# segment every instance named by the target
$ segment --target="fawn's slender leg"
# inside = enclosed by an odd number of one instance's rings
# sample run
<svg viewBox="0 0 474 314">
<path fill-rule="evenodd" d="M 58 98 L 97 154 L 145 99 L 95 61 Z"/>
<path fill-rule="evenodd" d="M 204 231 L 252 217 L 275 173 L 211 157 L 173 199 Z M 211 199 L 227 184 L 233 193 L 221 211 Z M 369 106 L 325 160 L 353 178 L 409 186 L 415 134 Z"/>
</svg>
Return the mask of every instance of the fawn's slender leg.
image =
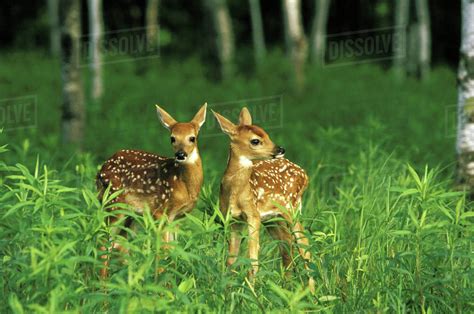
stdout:
<svg viewBox="0 0 474 314">
<path fill-rule="evenodd" d="M 241 238 L 242 224 L 238 222 L 233 222 L 235 223 L 231 223 L 230 227 L 231 229 L 230 233 L 229 248 L 229 255 L 227 261 L 227 265 L 230 266 L 234 264 L 237 259 L 239 252 L 241 242 Z"/>
<path fill-rule="evenodd" d="M 283 264 L 285 269 L 286 275 L 287 277 L 291 274 L 289 270 L 293 261 L 293 238 L 289 230 L 286 222 L 282 221 L 277 221 L 279 222 L 274 222 L 270 225 L 267 226 L 267 229 L 270 234 L 275 240 L 279 240 L 279 246 Z"/>
<path fill-rule="evenodd" d="M 174 218 L 166 215 L 163 217 L 166 219 L 164 227 L 165 227 L 165 230 L 162 237 L 163 243 L 163 249 L 165 250 L 169 250 L 171 247 L 170 243 L 176 240 L 174 232 L 170 231 L 169 229 L 169 225 L 173 222 Z M 164 216 L 162 214 L 162 216 L 160 218 Z"/>
<path fill-rule="evenodd" d="M 172 228 L 175 230 L 171 231 L 168 231 L 167 242 L 173 242 L 178 240 L 178 226 L 176 225 Z M 173 220 L 168 220 L 168 224 L 170 224 L 172 221 Z"/>
<path fill-rule="evenodd" d="M 166 219 L 165 223 L 164 225 L 165 229 L 162 234 L 162 247 L 164 250 L 168 250 L 170 248 L 169 243 L 173 241 L 174 241 L 173 235 L 170 231 L 166 229 L 166 226 L 171 222 L 170 218 L 165 215 L 161 212 L 157 210 L 153 211 L 153 216 L 155 220 Z"/>
<path fill-rule="evenodd" d="M 300 222 L 295 222 L 293 229 L 295 238 L 299 246 L 299 252 L 302 257 L 303 257 L 304 261 L 304 265 L 305 269 L 309 271 L 310 269 L 308 263 L 311 262 L 312 257 L 310 251 L 308 250 L 309 244 L 308 238 L 305 236 L 305 232 L 304 228 Z M 315 291 L 315 284 L 314 277 L 310 276 L 308 285 L 312 293 L 316 292 Z"/>
<path fill-rule="evenodd" d="M 112 241 L 111 242 L 110 247 L 101 246 L 100 250 L 109 254 L 104 254 L 100 257 L 103 261 L 103 266 L 100 271 L 100 275 L 102 279 L 108 278 L 108 271 L 111 254 L 113 249 L 116 249 L 123 253 L 128 253 L 128 250 L 124 248 L 118 243 L 114 241 L 114 237 L 118 234 L 122 233 L 117 226 L 111 228 L 111 237 Z M 112 225 L 118 221 L 124 218 L 125 214 L 118 214 L 115 216 L 109 216 L 107 224 Z M 132 222 L 128 220 L 125 223 L 126 227 Z M 126 238 L 126 232 L 124 235 Z"/>
<path fill-rule="evenodd" d="M 162 249 L 166 251 L 170 249 L 170 247 L 169 243 L 173 241 L 173 237 L 172 233 L 168 231 L 164 231 L 162 235 Z M 156 269 L 156 273 L 159 274 L 163 273 L 165 270 L 166 269 L 160 266 Z M 163 256 L 157 255 L 156 258 L 157 261 L 159 261 L 162 257 Z"/>
<path fill-rule="evenodd" d="M 171 222 L 172 224 L 173 218 L 169 217 L 160 212 L 156 211 L 155 210 L 154 216 L 155 220 L 164 219 L 162 218 L 166 219 L 164 226 L 165 228 L 162 235 L 162 250 L 164 251 L 168 251 L 172 248 L 171 247 L 170 243 L 176 240 L 176 238 L 175 233 L 170 231 L 167 227 L 168 227 Z M 165 270 L 165 268 L 158 266 L 157 270 L 156 268 L 156 273 L 159 274 L 163 273 Z M 156 258 L 158 262 L 161 258 L 166 259 L 166 253 L 164 256 L 158 255 L 157 254 Z"/>
<path fill-rule="evenodd" d="M 260 240 L 259 242 L 261 221 L 259 216 L 255 215 L 256 216 L 249 216 L 247 220 L 248 223 L 249 239 L 248 245 L 249 249 L 249 257 L 252 261 L 252 269 L 249 275 L 249 279 L 254 282 L 255 276 L 258 271 L 259 265 L 259 254 Z"/>
<path fill-rule="evenodd" d="M 169 231 L 164 231 L 162 239 L 164 243 L 164 245 L 163 245 L 165 249 L 169 249 L 169 243 L 173 241 L 173 234 Z"/>
</svg>

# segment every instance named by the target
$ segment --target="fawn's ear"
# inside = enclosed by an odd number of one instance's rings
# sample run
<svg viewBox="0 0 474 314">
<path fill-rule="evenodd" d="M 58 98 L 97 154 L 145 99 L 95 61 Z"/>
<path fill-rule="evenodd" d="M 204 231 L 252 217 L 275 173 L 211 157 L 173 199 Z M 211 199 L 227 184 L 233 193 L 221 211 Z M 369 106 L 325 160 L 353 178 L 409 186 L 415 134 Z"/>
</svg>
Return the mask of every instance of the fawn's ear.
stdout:
<svg viewBox="0 0 474 314">
<path fill-rule="evenodd" d="M 169 130 L 178 122 L 170 115 L 164 110 L 157 105 L 156 105 L 158 116 L 160 120 L 164 127 L 165 127 Z"/>
<path fill-rule="evenodd" d="M 240 113 L 239 120 L 240 125 L 252 125 L 252 119 L 251 115 L 249 111 L 245 106 L 241 111 Z"/>
<path fill-rule="evenodd" d="M 226 134 L 231 136 L 235 134 L 236 134 L 237 128 L 233 123 L 226 118 L 214 111 L 212 111 L 219 124 L 222 131 Z"/>
<path fill-rule="evenodd" d="M 191 121 L 191 123 L 192 123 L 197 126 L 198 131 L 204 123 L 206 118 L 207 105 L 207 101 L 199 110 Z"/>
</svg>

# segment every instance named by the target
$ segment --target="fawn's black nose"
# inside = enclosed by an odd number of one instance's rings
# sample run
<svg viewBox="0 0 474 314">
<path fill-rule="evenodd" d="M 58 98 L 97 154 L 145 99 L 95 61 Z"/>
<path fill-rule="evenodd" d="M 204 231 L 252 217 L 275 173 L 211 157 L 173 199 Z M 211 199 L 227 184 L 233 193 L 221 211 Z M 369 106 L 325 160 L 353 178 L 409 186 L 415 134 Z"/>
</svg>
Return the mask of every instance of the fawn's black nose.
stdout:
<svg viewBox="0 0 474 314">
<path fill-rule="evenodd" d="M 275 155 L 276 157 L 280 157 L 284 155 L 285 153 L 285 149 L 282 147 L 277 147 L 275 151 Z"/>
<path fill-rule="evenodd" d="M 176 159 L 182 161 L 186 159 L 187 155 L 184 151 L 179 151 L 175 153 L 175 155 Z"/>
</svg>

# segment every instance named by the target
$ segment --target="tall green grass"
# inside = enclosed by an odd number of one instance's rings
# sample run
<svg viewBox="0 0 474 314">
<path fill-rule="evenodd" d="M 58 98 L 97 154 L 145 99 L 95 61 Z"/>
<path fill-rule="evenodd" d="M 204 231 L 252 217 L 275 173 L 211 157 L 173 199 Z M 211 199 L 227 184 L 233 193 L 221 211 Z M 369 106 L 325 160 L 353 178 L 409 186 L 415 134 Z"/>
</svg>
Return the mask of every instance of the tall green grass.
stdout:
<svg viewBox="0 0 474 314">
<path fill-rule="evenodd" d="M 35 54 L 15 54 L 1 56 L 10 62 L 0 64 L 8 84 L 0 86 L 0 93 L 6 97 L 38 94 L 39 122 L 37 128 L 5 132 L 1 135 L 0 162 L 0 279 L 2 283 L 0 312 L 121 312 L 192 311 L 213 312 L 304 311 L 317 310 L 329 312 L 468 312 L 473 310 L 472 269 L 472 204 L 463 193 L 455 190 L 452 180 L 453 142 L 443 125 L 447 106 L 455 99 L 454 75 L 446 69 L 437 69 L 426 84 L 413 81 L 397 82 L 388 73 L 374 66 L 350 67 L 308 71 L 308 88 L 301 94 L 294 93 L 289 87 L 287 66 L 279 55 L 270 57 L 267 65 L 254 77 L 237 77 L 227 84 L 205 80 L 203 68 L 196 61 L 151 63 L 149 71 L 137 72 L 133 62 L 106 66 L 106 93 L 102 106 L 88 102 L 89 121 L 84 153 L 76 153 L 66 148 L 58 148 L 59 79 L 50 68 L 56 64 Z M 302 219 L 306 227 L 314 260 L 310 270 L 317 283 L 316 296 L 310 295 L 306 286 L 308 275 L 299 258 L 290 278 L 286 278 L 280 263 L 277 243 L 267 236 L 262 237 L 261 268 L 254 287 L 244 279 L 251 262 L 245 257 L 246 240 L 236 266 L 230 269 L 225 266 L 229 220 L 219 213 L 217 205 L 218 182 L 224 168 L 228 144 L 224 137 L 200 138 L 200 149 L 204 159 L 205 181 L 200 202 L 191 215 L 170 227 L 147 214 L 135 217 L 135 228 L 124 229 L 129 238 L 118 239 L 131 252 L 125 256 L 112 251 L 109 280 L 101 281 L 98 275 L 101 264 L 99 247 L 110 238 L 111 229 L 104 224 L 108 199 L 98 202 L 93 180 L 99 164 L 116 150 L 125 147 L 169 153 L 168 135 L 150 112 L 155 102 L 161 104 L 179 119 L 190 119 L 202 101 L 222 101 L 283 94 L 284 127 L 269 132 L 273 139 L 287 148 L 289 158 L 302 165 L 311 177 L 310 187 L 305 195 Z M 179 235 L 171 251 L 164 251 L 160 238 L 164 228 L 170 228 Z M 34 67 L 29 75 L 20 74 L 30 66 Z"/>
</svg>

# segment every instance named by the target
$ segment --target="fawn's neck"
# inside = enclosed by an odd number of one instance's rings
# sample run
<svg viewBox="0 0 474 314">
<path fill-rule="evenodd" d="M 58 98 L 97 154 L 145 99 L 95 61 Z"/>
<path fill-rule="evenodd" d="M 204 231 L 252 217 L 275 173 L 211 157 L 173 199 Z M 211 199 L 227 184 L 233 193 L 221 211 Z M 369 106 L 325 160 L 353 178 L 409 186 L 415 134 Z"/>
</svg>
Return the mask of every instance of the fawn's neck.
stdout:
<svg viewBox="0 0 474 314">
<path fill-rule="evenodd" d="M 250 185 L 249 181 L 253 170 L 253 165 L 252 161 L 247 158 L 237 154 L 231 148 L 230 150 L 228 163 L 224 176 L 223 184 L 232 190 L 237 189 L 242 190 Z"/>
<path fill-rule="evenodd" d="M 203 175 L 202 164 L 200 156 L 196 148 L 195 152 L 196 156 L 191 162 L 185 163 L 180 164 L 181 171 L 180 172 L 180 176 L 181 180 L 185 183 L 187 190 L 191 197 L 196 198 L 198 197 L 203 181 Z"/>
</svg>

